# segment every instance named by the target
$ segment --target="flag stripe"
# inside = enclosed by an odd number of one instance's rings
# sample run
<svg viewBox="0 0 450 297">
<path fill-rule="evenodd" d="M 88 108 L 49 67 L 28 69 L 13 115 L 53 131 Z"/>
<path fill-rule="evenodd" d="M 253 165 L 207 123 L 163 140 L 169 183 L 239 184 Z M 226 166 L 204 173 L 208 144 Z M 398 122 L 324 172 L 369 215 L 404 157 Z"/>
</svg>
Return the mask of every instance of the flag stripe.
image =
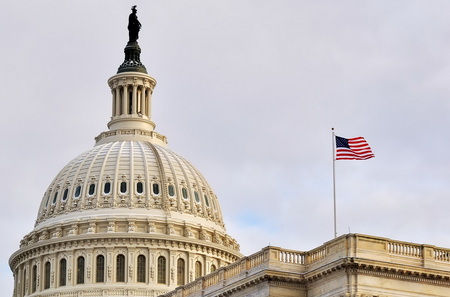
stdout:
<svg viewBox="0 0 450 297">
<path fill-rule="evenodd" d="M 371 149 L 368 144 L 363 137 L 350 138 L 348 139 L 342 137 L 336 136 L 336 160 L 365 160 L 375 157 Z"/>
</svg>

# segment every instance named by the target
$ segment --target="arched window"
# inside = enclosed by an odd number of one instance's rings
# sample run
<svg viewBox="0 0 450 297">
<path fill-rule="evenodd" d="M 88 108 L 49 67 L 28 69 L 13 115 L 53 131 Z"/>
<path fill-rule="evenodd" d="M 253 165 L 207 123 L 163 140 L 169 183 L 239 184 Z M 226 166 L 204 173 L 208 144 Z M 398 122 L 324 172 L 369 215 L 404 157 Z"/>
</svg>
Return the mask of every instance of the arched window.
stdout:
<svg viewBox="0 0 450 297">
<path fill-rule="evenodd" d="M 67 263 L 66 259 L 61 259 L 59 265 L 59 286 L 65 286 L 66 284 L 66 279 Z"/>
<path fill-rule="evenodd" d="M 213 264 L 211 266 L 211 272 L 213 272 L 217 270 L 216 266 Z"/>
<path fill-rule="evenodd" d="M 85 261 L 84 257 L 81 256 L 77 258 L 77 279 L 76 283 L 79 284 L 84 284 L 84 277 L 85 265 Z"/>
<path fill-rule="evenodd" d="M 49 289 L 50 287 L 50 278 L 51 266 L 50 262 L 47 261 L 44 266 L 44 289 Z"/>
<path fill-rule="evenodd" d="M 137 282 L 145 282 L 146 278 L 146 257 L 143 255 L 139 255 L 137 259 Z"/>
<path fill-rule="evenodd" d="M 24 269 L 23 274 L 22 290 L 22 296 L 25 296 L 27 283 L 27 269 Z"/>
<path fill-rule="evenodd" d="M 159 258 L 158 256 L 157 269 L 158 267 L 157 276 L 157 282 L 163 284 L 167 283 L 166 282 L 166 261 L 165 257 L 161 256 Z"/>
<path fill-rule="evenodd" d="M 185 284 L 185 261 L 182 259 L 180 257 L 177 261 L 177 285 L 180 286 Z"/>
<path fill-rule="evenodd" d="M 205 194 L 204 196 L 205 202 L 207 207 L 209 207 L 209 201 L 207 196 Z"/>
<path fill-rule="evenodd" d="M 98 255 L 96 259 L 96 282 L 104 282 L 105 280 L 105 259 L 103 255 Z"/>
<path fill-rule="evenodd" d="M 197 191 L 194 191 L 195 201 L 198 203 L 200 203 L 200 199 L 199 195 Z"/>
<path fill-rule="evenodd" d="M 32 293 L 36 292 L 37 282 L 37 267 L 35 264 L 32 269 L 32 280 L 31 289 Z"/>
<path fill-rule="evenodd" d="M 116 282 L 125 282 L 125 256 L 121 254 L 120 253 L 117 257 L 116 266 Z"/>
<path fill-rule="evenodd" d="M 195 266 L 195 279 L 196 279 L 202 276 L 202 264 L 198 261 L 196 261 Z"/>
</svg>

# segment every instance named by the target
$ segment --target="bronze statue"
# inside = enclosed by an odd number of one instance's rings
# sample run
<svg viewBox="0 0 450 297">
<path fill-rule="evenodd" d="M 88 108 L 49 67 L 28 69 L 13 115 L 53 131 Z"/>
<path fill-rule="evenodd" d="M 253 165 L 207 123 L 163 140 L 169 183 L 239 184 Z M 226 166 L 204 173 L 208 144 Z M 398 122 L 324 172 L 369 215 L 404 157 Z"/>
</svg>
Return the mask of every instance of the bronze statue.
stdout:
<svg viewBox="0 0 450 297">
<path fill-rule="evenodd" d="M 132 12 L 129 17 L 128 29 L 129 31 L 129 42 L 136 42 L 139 37 L 139 32 L 141 27 L 141 23 L 138 20 L 136 13 L 137 13 L 136 6 L 137 5 L 135 5 L 131 7 Z"/>
</svg>

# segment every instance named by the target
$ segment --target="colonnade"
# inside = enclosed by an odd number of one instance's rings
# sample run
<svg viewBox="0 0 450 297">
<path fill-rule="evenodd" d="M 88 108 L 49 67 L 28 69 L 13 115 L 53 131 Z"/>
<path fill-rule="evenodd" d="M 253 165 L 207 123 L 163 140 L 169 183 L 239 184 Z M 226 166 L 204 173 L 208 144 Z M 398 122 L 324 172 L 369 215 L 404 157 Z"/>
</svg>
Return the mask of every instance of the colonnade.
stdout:
<svg viewBox="0 0 450 297">
<path fill-rule="evenodd" d="M 138 84 L 130 85 L 126 84 L 124 85 L 116 85 L 112 90 L 113 99 L 112 106 L 112 117 L 116 117 L 124 115 L 130 115 L 145 116 L 151 119 L 151 95 L 152 91 L 150 87 L 147 87 L 143 85 L 136 85 Z"/>
</svg>

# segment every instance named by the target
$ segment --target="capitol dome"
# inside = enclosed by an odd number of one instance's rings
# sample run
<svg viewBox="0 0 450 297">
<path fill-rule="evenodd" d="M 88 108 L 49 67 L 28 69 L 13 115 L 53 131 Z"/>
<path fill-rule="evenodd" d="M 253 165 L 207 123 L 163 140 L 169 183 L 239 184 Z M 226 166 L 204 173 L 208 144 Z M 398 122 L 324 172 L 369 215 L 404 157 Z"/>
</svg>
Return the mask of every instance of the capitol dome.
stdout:
<svg viewBox="0 0 450 297">
<path fill-rule="evenodd" d="M 112 95 L 112 112 L 107 131 L 97 136 L 95 146 L 71 161 L 58 173 L 43 196 L 38 212 L 34 229 L 21 240 L 20 247 L 10 258 L 10 267 L 14 273 L 15 285 L 14 297 L 33 296 L 142 296 L 155 297 L 194 280 L 231 263 L 242 257 L 236 240 L 227 235 L 218 199 L 202 174 L 188 161 L 168 148 L 166 137 L 154 131 L 155 125 L 151 120 L 151 102 L 156 80 L 149 76 L 145 67 L 140 60 L 140 50 L 135 31 L 125 48 L 125 60 L 120 66 L 116 74 L 108 80 Z M 130 19 L 137 13 L 134 9 Z"/>
<path fill-rule="evenodd" d="M 185 159 L 164 146 L 158 145 L 148 141 L 140 141 L 124 140 L 109 142 L 99 145 L 75 158 L 64 167 L 50 185 L 43 198 L 37 217 L 36 229 L 47 228 L 55 224 L 66 222 L 108 218 L 113 214 L 115 219 L 122 218 L 132 220 L 154 220 L 165 221 L 169 220 L 175 222 L 180 226 L 201 225 L 215 230 L 219 237 L 223 237 L 225 232 L 222 216 L 216 196 L 201 173 L 196 169 Z"/>
</svg>

